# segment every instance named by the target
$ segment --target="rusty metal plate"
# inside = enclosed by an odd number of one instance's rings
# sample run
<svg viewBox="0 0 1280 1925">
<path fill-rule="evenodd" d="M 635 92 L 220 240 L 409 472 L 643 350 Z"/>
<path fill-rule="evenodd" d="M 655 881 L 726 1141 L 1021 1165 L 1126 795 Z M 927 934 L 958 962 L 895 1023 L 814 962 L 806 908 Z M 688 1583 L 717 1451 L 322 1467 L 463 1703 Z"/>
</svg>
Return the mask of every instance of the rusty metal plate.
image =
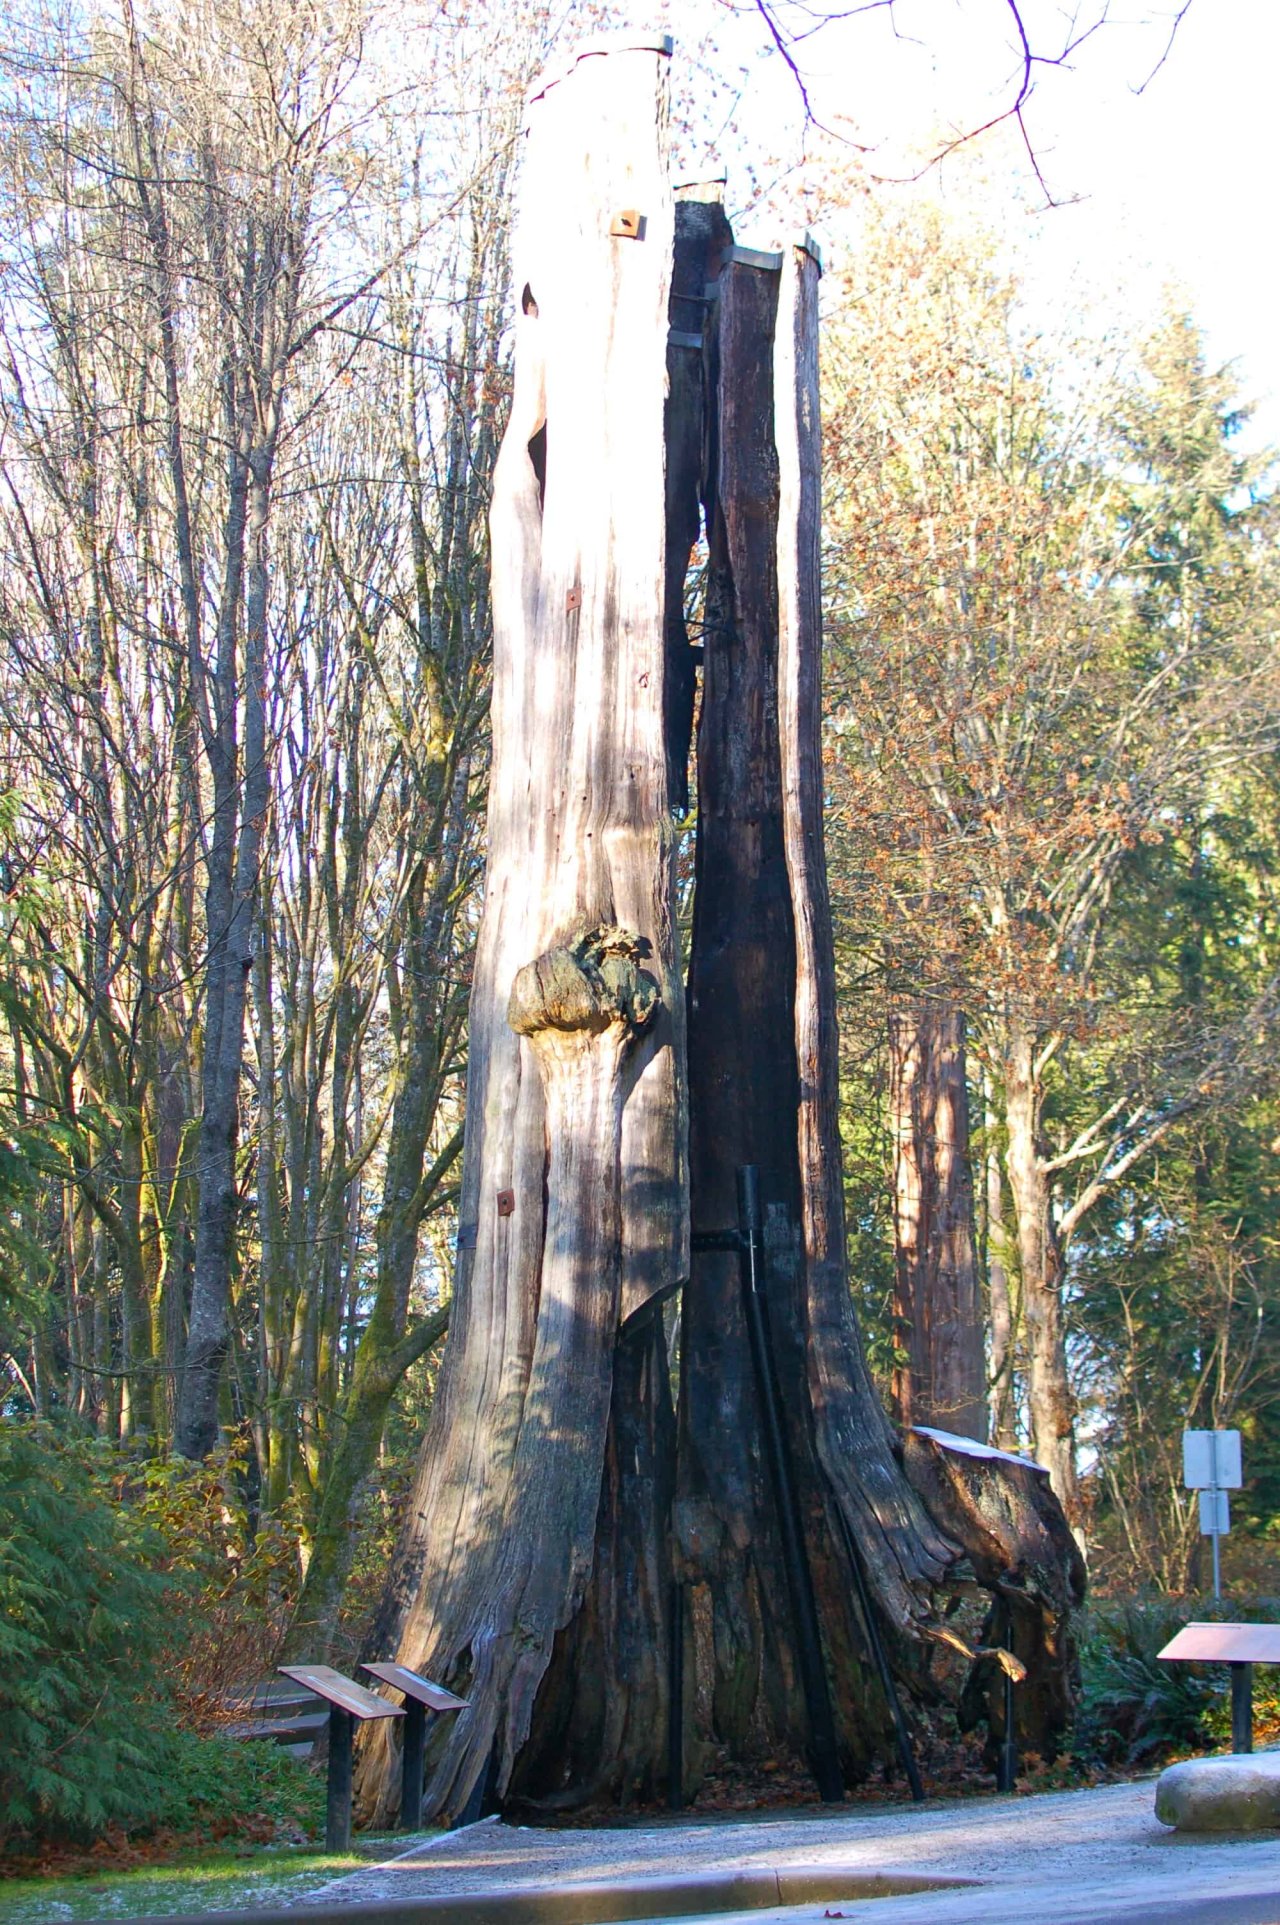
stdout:
<svg viewBox="0 0 1280 1925">
<path fill-rule="evenodd" d="M 468 1707 L 469 1701 L 458 1697 L 444 1688 L 404 1666 L 393 1662 L 362 1663 L 361 1668 L 384 1683 L 400 1690 L 407 1696 L 435 1711 L 459 1710 Z"/>
<path fill-rule="evenodd" d="M 1162 1660 L 1280 1664 L 1280 1624 L 1194 1623 L 1184 1626 L 1158 1654 Z"/>
<path fill-rule="evenodd" d="M 283 1675 L 306 1686 L 321 1698 L 361 1720 L 404 1716 L 404 1710 L 327 1665 L 277 1666 Z"/>
</svg>

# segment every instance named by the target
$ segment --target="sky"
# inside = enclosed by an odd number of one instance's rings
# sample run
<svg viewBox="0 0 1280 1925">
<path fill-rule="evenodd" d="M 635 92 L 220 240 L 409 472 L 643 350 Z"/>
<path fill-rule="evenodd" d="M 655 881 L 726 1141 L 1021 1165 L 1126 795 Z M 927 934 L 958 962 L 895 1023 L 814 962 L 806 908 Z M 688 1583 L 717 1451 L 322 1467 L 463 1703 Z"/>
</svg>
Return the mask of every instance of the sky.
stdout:
<svg viewBox="0 0 1280 1925">
<path fill-rule="evenodd" d="M 1125 310 L 1153 309 L 1164 286 L 1184 287 L 1214 362 L 1236 361 L 1243 391 L 1259 403 L 1249 441 L 1280 443 L 1280 252 L 1274 240 L 1280 201 L 1280 135 L 1275 100 L 1280 69 L 1280 0 L 1192 0 L 1169 44 L 1179 0 L 1081 0 L 1078 25 L 1107 16 L 1062 68 L 1039 65 L 1024 119 L 1052 207 L 1020 149 L 1016 130 L 1005 127 L 986 140 L 993 192 L 1012 223 L 1028 223 L 1027 258 L 1044 299 L 1062 298 L 1086 281 Z M 780 20 L 795 29 L 814 22 L 815 9 L 832 15 L 795 48 L 816 117 L 846 129 L 868 147 L 870 171 L 891 178 L 913 173 L 941 130 L 975 128 L 1015 97 L 1019 67 L 1009 0 L 900 0 L 868 10 L 856 0 L 778 0 Z M 739 143 L 762 137 L 784 147 L 783 123 L 795 134 L 801 120 L 796 82 L 778 55 L 759 57 L 765 44 L 756 8 L 745 0 L 733 16 L 719 12 L 720 60 L 751 70 L 735 118 Z M 1067 11 L 1050 0 L 1026 0 L 1021 9 L 1035 49 L 1057 54 L 1069 30 Z M 915 192 L 945 193 L 945 168 L 928 172 Z M 730 200 L 735 179 L 730 135 Z"/>
</svg>

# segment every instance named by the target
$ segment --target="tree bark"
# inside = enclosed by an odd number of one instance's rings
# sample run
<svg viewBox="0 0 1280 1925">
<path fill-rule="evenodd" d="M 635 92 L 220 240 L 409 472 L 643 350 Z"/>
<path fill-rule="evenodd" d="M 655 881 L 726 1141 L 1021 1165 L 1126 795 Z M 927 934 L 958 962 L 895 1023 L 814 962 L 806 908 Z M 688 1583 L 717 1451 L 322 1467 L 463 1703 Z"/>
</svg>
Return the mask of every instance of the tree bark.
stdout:
<svg viewBox="0 0 1280 1925">
<path fill-rule="evenodd" d="M 236 1171 L 244 1030 L 259 894 L 258 853 L 270 791 L 266 728 L 267 531 L 275 434 L 267 446 L 233 451 L 227 527 L 227 571 L 219 629 L 214 701 L 217 735 L 209 745 L 214 797 L 206 896 L 208 955 L 205 982 L 201 1120 L 195 1162 L 198 1190 L 192 1298 L 174 1431 L 174 1447 L 184 1458 L 203 1459 L 217 1442 L 219 1389 L 226 1346 L 237 1209 Z M 241 574 L 246 576 L 243 664 L 237 671 Z M 239 746 L 237 711 L 243 701 L 244 747 Z"/>
<path fill-rule="evenodd" d="M 539 1688 L 602 1553 L 594 1546 L 611 1421 L 627 1385 L 613 1370 L 618 1328 L 682 1275 L 687 1247 L 679 1013 L 664 704 L 663 414 L 673 217 L 665 164 L 665 52 L 641 41 L 547 77 L 531 99 L 522 203 L 514 243 L 517 342 L 512 412 L 495 473 L 492 515 L 494 638 L 493 744 L 486 899 L 471 1002 L 468 1101 L 453 1320 L 430 1429 L 373 1641 L 411 1665 L 464 1685 L 472 1707 L 456 1719 L 428 1780 L 426 1810 L 456 1815 L 489 1779 L 503 1797 L 523 1748 L 522 1773 L 536 1783 L 539 1747 L 563 1742 L 564 1700 L 538 1721 Z M 647 1775 L 664 1748 L 661 1696 L 629 1723 L 637 1754 L 599 1761 L 620 1782 Z M 360 1801 L 371 1812 L 394 1809 L 398 1776 L 387 1744 L 370 1741 L 362 1759 Z M 632 1395 L 653 1391 L 653 1372 L 631 1372 Z M 567 180 L 582 187 L 569 218 L 561 204 Z M 644 1648 L 661 1651 L 661 1624 L 649 1626 Z"/>
<path fill-rule="evenodd" d="M 699 738 L 697 886 L 689 982 L 691 1177 L 695 1235 L 732 1225 L 736 1166 L 756 1164 L 766 1215 L 768 1313 L 846 1770 L 858 1772 L 885 1742 L 887 1708 L 870 1674 L 848 1558 L 852 1541 L 878 1608 L 897 1633 L 928 1618 L 930 1589 L 957 1555 L 903 1480 L 865 1362 L 847 1285 L 838 1131 L 834 969 L 822 836 L 816 260 L 798 247 L 776 261 L 743 253 L 722 270 L 718 308 L 717 465 L 707 503 L 710 557 L 703 698 Z M 755 1386 L 732 1258 L 695 1254 L 683 1302 L 677 1543 L 686 1582 L 706 1588 L 715 1671 L 709 1738 L 745 1755 L 778 1741 L 803 1754 L 810 1741 L 770 1492 L 762 1471 Z"/>
<path fill-rule="evenodd" d="M 1073 1529 L 1082 1525 L 1082 1508 L 1075 1459 L 1075 1406 L 1067 1364 L 1065 1323 L 1061 1298 L 1063 1268 L 1052 1216 L 1052 1196 L 1040 1144 L 1040 1088 L 1035 1074 L 1033 1041 L 1029 1032 L 1015 1021 L 1009 1025 L 1004 1052 L 1005 1116 L 1008 1136 L 1007 1167 L 1015 1214 L 1027 1359 L 1027 1393 L 1036 1459 L 1046 1469 Z"/>
<path fill-rule="evenodd" d="M 1002 1450 L 1016 1451 L 1015 1369 L 1021 1310 L 1014 1297 L 1012 1274 L 1012 1254 L 1004 1211 L 1004 1184 L 1000 1150 L 996 1135 L 997 1119 L 989 1070 L 983 1073 L 985 1143 L 984 1148 L 984 1223 L 991 1337 L 990 1384 L 991 1441 Z"/>
<path fill-rule="evenodd" d="M 895 1322 L 907 1359 L 894 1371 L 894 1410 L 901 1425 L 926 1424 L 985 1442 L 987 1427 L 983 1327 L 975 1246 L 964 1016 L 955 1006 L 918 1001 L 890 1013 L 890 1107 L 895 1150 Z"/>
<path fill-rule="evenodd" d="M 778 1366 L 792 1431 L 806 1516 L 820 1502 L 811 1430 L 804 1415 L 803 1356 L 796 1354 L 800 1284 L 794 1244 L 802 1200 L 794 1126 L 799 1096 L 794 1044 L 795 943 L 783 830 L 778 711 L 777 456 L 772 433 L 772 344 L 780 279 L 777 270 L 730 263 L 720 280 L 712 403 L 719 471 L 708 477 L 707 527 L 710 555 L 705 609 L 703 701 L 698 738 L 698 818 L 694 915 L 688 984 L 691 1208 L 694 1238 L 737 1227 L 736 1168 L 755 1164 L 775 1249 L 766 1284 L 770 1327 L 786 1348 Z M 732 1252 L 694 1253 L 682 1307 L 679 1470 L 676 1533 L 681 1578 L 708 1593 L 715 1658 L 710 1739 L 744 1755 L 782 1747 L 803 1755 L 808 1736 L 778 1528 L 772 1502 L 736 1257 Z"/>
<path fill-rule="evenodd" d="M 1026 1668 L 1027 1675 L 1014 1689 L 1015 1725 L 1018 1748 L 1053 1759 L 1070 1728 L 1079 1683 L 1072 1617 L 1085 1600 L 1084 1562 L 1044 1470 L 1030 1461 L 983 1447 L 965 1448 L 920 1431 L 909 1431 L 904 1438 L 905 1470 L 939 1527 L 963 1542 L 975 1576 L 993 1597 L 980 1644 L 1007 1648 Z M 1004 1674 L 995 1662 L 979 1659 L 960 1701 L 962 1726 L 985 1722 L 994 1744 L 1004 1734 Z"/>
<path fill-rule="evenodd" d="M 425 1446 L 370 1650 L 427 1671 L 471 1698 L 428 1762 L 429 1814 L 654 1794 L 666 1777 L 669 1575 L 680 1577 L 707 1673 L 684 1699 L 712 1701 L 702 1739 L 745 1755 L 818 1752 L 812 1713 L 825 1664 L 844 1768 L 858 1772 L 891 1744 L 889 1715 L 856 1602 L 859 1576 L 904 1676 L 938 1625 L 931 1595 L 962 1553 L 906 1479 L 866 1366 L 848 1289 L 838 1135 L 834 968 L 822 838 L 816 257 L 806 244 L 775 258 L 732 249 L 720 209 L 686 202 L 674 222 L 652 89 L 664 58 L 637 46 L 578 60 L 535 95 L 515 258 L 519 306 L 514 395 L 493 500 L 495 655 L 489 875 L 473 992 L 461 1221 L 452 1328 Z M 735 1255 L 705 1246 L 737 1225 L 736 1171 L 754 1163 L 765 1208 L 764 1292 L 806 1569 L 825 1649 L 803 1663 L 772 1480 L 765 1477 L 759 1398 Z M 690 686 L 682 597 L 701 488 L 710 554 L 698 747 L 697 885 L 688 993 L 690 1128 L 686 1170 L 682 1014 L 672 921 L 671 804 L 681 804 Z M 392 1744 L 381 1731 L 365 1739 L 358 1796 L 366 1817 L 386 1820 L 399 1795 Z M 682 1281 L 679 1420 L 672 1422 L 661 1299 Z M 566 182 L 582 183 L 571 220 L 556 204 Z M 704 1244 L 691 1259 L 685 1196 Z"/>
</svg>

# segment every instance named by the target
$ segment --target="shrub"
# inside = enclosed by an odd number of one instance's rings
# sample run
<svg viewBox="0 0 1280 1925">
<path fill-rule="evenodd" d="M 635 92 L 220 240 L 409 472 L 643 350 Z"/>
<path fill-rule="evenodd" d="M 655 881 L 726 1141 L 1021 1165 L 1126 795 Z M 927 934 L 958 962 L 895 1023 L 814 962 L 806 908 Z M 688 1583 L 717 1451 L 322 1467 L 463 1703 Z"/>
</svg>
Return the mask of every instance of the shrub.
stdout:
<svg viewBox="0 0 1280 1925">
<path fill-rule="evenodd" d="M 173 1615 L 166 1668 L 182 1723 L 203 1729 L 237 1713 L 234 1703 L 242 1689 L 272 1672 L 289 1618 L 298 1579 L 298 1527 L 294 1516 L 265 1520 L 250 1516 L 245 1495 L 243 1441 L 197 1465 L 175 1457 L 124 1465 L 119 1483 L 137 1517 L 164 1541 L 164 1568 L 186 1609 Z"/>
<path fill-rule="evenodd" d="M 265 1843 L 283 1836 L 293 1839 L 316 1834 L 323 1824 L 325 1789 L 323 1779 L 269 1741 L 238 1741 L 218 1735 L 197 1735 L 166 1723 L 157 1728 L 153 1763 L 162 1767 L 142 1828 L 204 1833 L 218 1838 L 240 1834 Z"/>
<path fill-rule="evenodd" d="M 1228 1680 L 1225 1668 L 1162 1662 L 1158 1653 L 1186 1622 L 1231 1616 L 1229 1610 L 1200 1601 L 1183 1605 L 1164 1598 L 1095 1606 L 1085 1618 L 1081 1640 L 1082 1703 L 1077 1723 L 1076 1750 L 1109 1762 L 1136 1764 L 1170 1749 L 1193 1750 L 1211 1745 L 1221 1728 Z"/>
<path fill-rule="evenodd" d="M 169 1647 L 182 1626 L 194 1575 L 138 1510 L 111 1497 L 121 1461 L 97 1444 L 61 1436 L 40 1425 L 0 1424 L 0 1844 L 54 1836 L 87 1837 L 113 1824 L 126 1830 L 197 1826 L 216 1813 L 226 1825 L 263 1811 L 298 1824 L 313 1798 L 295 1762 L 270 1754 L 271 1747 L 233 1747 L 227 1740 L 200 1738 L 179 1728 L 166 1678 Z"/>
</svg>

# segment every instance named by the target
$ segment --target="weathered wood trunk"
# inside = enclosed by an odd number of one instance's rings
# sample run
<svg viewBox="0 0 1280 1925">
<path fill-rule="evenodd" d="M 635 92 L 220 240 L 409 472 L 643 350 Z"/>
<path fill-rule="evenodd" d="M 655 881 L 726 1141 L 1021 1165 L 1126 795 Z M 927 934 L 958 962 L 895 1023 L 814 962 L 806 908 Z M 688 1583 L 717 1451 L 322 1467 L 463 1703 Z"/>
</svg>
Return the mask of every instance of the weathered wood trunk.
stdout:
<svg viewBox="0 0 1280 1925">
<path fill-rule="evenodd" d="M 748 1757 L 765 1745 L 826 1762 L 827 1787 L 886 1751 L 891 1726 L 857 1599 L 860 1579 L 904 1678 L 936 1623 L 932 1595 L 962 1554 L 908 1482 L 865 1364 L 847 1282 L 838 1132 L 834 972 L 822 842 L 817 311 L 818 262 L 807 244 L 770 257 L 735 249 L 720 207 L 688 198 L 673 209 L 662 141 L 665 53 L 646 43 L 579 57 L 534 96 L 515 257 L 519 300 L 514 397 L 494 490 L 494 747 L 485 910 L 473 990 L 466 1136 L 453 1322 L 429 1431 L 372 1644 L 470 1696 L 428 1765 L 427 1813 L 667 1792 L 670 1625 L 694 1628 L 683 1709 L 710 1698 L 702 1739 Z M 690 551 L 704 525 L 708 543 L 686 1106 L 685 1007 L 672 922 L 672 815 L 684 806 L 696 670 L 682 607 Z M 737 1257 L 705 1242 L 737 1226 L 737 1171 L 755 1165 L 764 1205 L 764 1292 L 785 1444 L 768 1458 Z M 385 1733 L 367 1741 L 359 1786 L 364 1814 L 386 1819 L 398 1800 L 398 1772 Z M 682 1283 L 679 1412 L 673 1416 L 662 1301 Z M 794 1527 L 780 1528 L 779 1456 L 792 1470 Z M 816 1601 L 817 1635 L 801 1635 L 803 1597 Z M 816 1700 L 835 1700 L 824 1740 Z"/>
<path fill-rule="evenodd" d="M 689 1000 L 692 1213 L 695 1238 L 733 1225 L 736 1167 L 756 1165 L 764 1204 L 768 1311 L 808 1554 L 834 1689 L 840 1747 L 847 1769 L 856 1770 L 885 1745 L 887 1707 L 868 1670 L 845 1532 L 855 1545 L 879 1609 L 899 1629 L 928 1616 L 930 1590 L 959 1552 L 924 1514 L 893 1456 L 891 1435 L 867 1373 L 847 1286 L 838 1138 L 834 976 L 822 833 L 816 259 L 803 247 L 772 258 L 737 249 L 720 274 L 709 361 L 715 418 L 706 505 L 709 552 L 703 697 L 698 745 L 698 844 Z M 733 1256 L 695 1252 L 683 1298 L 677 1543 L 682 1576 L 710 1608 L 711 1740 L 745 1753 L 781 1739 L 803 1754 L 811 1740 L 760 1433 L 758 1398 Z"/>
<path fill-rule="evenodd" d="M 697 761 L 698 820 L 694 916 L 688 985 L 692 1224 L 695 1237 L 737 1228 L 736 1169 L 757 1166 L 771 1252 L 765 1287 L 785 1405 L 793 1420 L 790 1440 L 805 1521 L 822 1505 L 797 1345 L 802 1284 L 795 1246 L 802 1200 L 795 1126 L 800 1094 L 792 1031 L 795 985 L 794 924 L 786 864 L 778 713 L 777 456 L 773 440 L 772 350 L 780 273 L 731 261 L 720 280 L 709 401 L 719 468 L 707 478 L 708 581 L 704 614 L 704 681 Z M 740 1752 L 777 1748 L 803 1752 L 808 1737 L 777 1517 L 774 1512 L 736 1256 L 732 1250 L 695 1254 L 682 1302 L 678 1536 L 682 1577 L 711 1613 L 715 1669 L 709 1738 Z"/>
<path fill-rule="evenodd" d="M 486 1781 L 503 1797 L 530 1732 L 556 1636 L 574 1620 L 605 1553 L 596 1543 L 603 1470 L 621 1432 L 650 1426 L 650 1413 L 616 1405 L 668 1394 L 655 1358 L 614 1381 L 617 1329 L 684 1274 L 687 1241 L 680 983 L 676 969 L 664 695 L 664 399 L 673 220 L 665 150 L 665 51 L 651 42 L 573 60 L 531 98 L 522 203 L 513 247 L 519 303 L 513 408 L 496 469 L 492 510 L 494 645 L 493 741 L 486 899 L 471 1002 L 468 1104 L 453 1322 L 430 1428 L 374 1641 L 414 1667 L 465 1686 L 473 1707 L 455 1721 L 428 1788 L 427 1809 L 455 1816 Z M 663 1753 L 662 1663 L 633 1681 L 632 1754 L 601 1760 L 622 1784 L 644 1783 Z M 620 1487 L 606 1504 L 606 1529 L 640 1536 L 616 1554 L 649 1569 L 663 1556 L 655 1516 Z M 398 1792 L 392 1762 L 371 1745 L 361 1779 L 365 1806 L 386 1813 Z M 627 1642 L 662 1651 L 662 1610 Z M 624 1616 L 635 1600 L 597 1587 L 596 1608 Z"/>
<path fill-rule="evenodd" d="M 980 1643 L 1010 1649 L 1027 1670 L 1014 1692 L 1015 1733 L 1019 1747 L 1053 1759 L 1071 1726 L 1079 1673 L 1071 1622 L 1085 1595 L 1085 1570 L 1082 1557 L 1044 1468 L 1006 1454 L 914 1429 L 904 1436 L 904 1468 L 938 1526 L 964 1543 L 972 1571 L 992 1599 Z M 975 1666 L 961 1701 L 961 1725 L 985 1723 L 993 1743 L 1004 1735 L 1004 1682 L 1000 1666 L 988 1658 Z"/>
<path fill-rule="evenodd" d="M 895 1325 L 907 1358 L 894 1373 L 894 1414 L 904 1427 L 919 1422 L 984 1441 L 987 1433 L 983 1318 L 975 1246 L 964 1016 L 955 1006 L 920 1000 L 896 1008 L 890 1014 L 890 1107 L 895 1153 Z"/>
</svg>

